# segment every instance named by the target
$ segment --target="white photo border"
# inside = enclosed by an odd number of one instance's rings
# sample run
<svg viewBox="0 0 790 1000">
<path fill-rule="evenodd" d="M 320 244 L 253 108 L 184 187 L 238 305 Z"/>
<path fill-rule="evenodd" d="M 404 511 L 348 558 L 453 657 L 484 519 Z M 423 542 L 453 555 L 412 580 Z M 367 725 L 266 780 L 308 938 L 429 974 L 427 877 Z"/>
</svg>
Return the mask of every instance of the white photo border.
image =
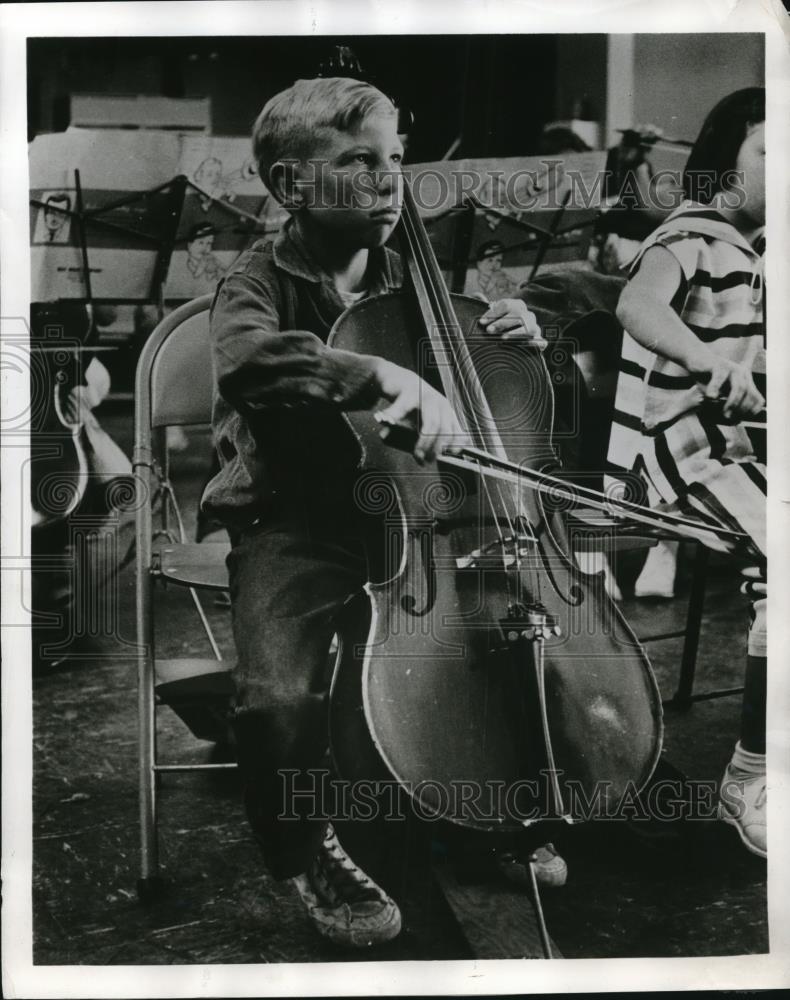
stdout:
<svg viewBox="0 0 790 1000">
<path fill-rule="evenodd" d="M 564 960 L 556 962 L 487 961 L 257 965 L 62 967 L 32 965 L 32 751 L 31 645 L 26 612 L 30 597 L 25 573 L 3 572 L 3 724 L 2 933 L 3 993 L 9 997 L 160 997 L 491 994 L 507 993 L 766 988 L 790 985 L 790 694 L 790 670 L 780 670 L 790 647 L 790 571 L 783 568 L 783 556 L 790 556 L 790 409 L 790 352 L 781 340 L 790 330 L 790 205 L 787 179 L 790 111 L 790 22 L 779 0 L 689 0 L 584 2 L 580 0 L 491 0 L 483 5 L 469 0 L 264 0 L 260 2 L 78 3 L 0 4 L 0 256 L 2 333 L 11 335 L 28 312 L 30 288 L 28 190 L 25 88 L 27 37 L 159 35 L 250 35 L 538 33 L 761 32 L 766 38 L 768 220 L 766 278 L 771 336 L 768 376 L 769 546 L 773 555 L 769 596 L 770 662 L 768 715 L 769 909 L 770 954 L 721 958 Z M 25 450 L 3 445 L 2 569 L 12 571 L 20 557 L 19 524 L 29 533 Z M 27 371 L 1 371 L 3 427 L 27 406 Z"/>
</svg>

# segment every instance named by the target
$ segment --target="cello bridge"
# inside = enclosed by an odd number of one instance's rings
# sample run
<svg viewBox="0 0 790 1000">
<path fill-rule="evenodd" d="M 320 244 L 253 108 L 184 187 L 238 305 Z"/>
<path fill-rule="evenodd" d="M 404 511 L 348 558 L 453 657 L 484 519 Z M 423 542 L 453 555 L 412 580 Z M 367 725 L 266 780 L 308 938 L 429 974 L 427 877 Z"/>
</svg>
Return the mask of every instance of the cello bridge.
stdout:
<svg viewBox="0 0 790 1000">
<path fill-rule="evenodd" d="M 497 538 L 486 546 L 476 549 L 466 555 L 456 558 L 456 568 L 461 569 L 479 568 L 494 569 L 505 569 L 518 568 L 520 559 L 529 555 L 530 551 L 529 546 L 533 546 L 537 543 L 533 535 L 520 534 Z"/>
<path fill-rule="evenodd" d="M 544 640 L 562 635 L 558 616 L 550 612 L 542 603 L 535 602 L 528 604 L 513 604 L 508 607 L 507 615 L 500 620 L 500 627 L 508 644 L 512 646 L 524 638 L 531 641 Z"/>
</svg>

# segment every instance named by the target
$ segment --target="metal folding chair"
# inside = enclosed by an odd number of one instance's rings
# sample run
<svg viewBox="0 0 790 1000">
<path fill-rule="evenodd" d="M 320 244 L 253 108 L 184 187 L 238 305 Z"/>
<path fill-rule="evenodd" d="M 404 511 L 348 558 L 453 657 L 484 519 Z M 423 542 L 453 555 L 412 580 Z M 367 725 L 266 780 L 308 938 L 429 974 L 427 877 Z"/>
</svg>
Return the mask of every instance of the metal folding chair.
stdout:
<svg viewBox="0 0 790 1000">
<path fill-rule="evenodd" d="M 198 738 L 220 743 L 227 731 L 225 716 L 233 695 L 229 661 L 224 660 L 199 598 L 198 590 L 222 591 L 228 588 L 225 560 L 230 544 L 189 542 L 170 477 L 165 429 L 174 426 L 204 425 L 210 422 L 212 387 L 208 321 L 211 296 L 206 295 L 178 308 L 157 325 L 141 351 L 136 375 L 134 469 L 136 485 L 136 632 L 138 655 L 139 795 L 141 862 L 138 894 L 143 901 L 157 896 L 164 885 L 159 873 L 157 807 L 157 782 L 163 773 L 235 768 L 235 763 L 161 763 L 157 757 L 157 705 L 171 706 Z M 154 585 L 159 580 L 188 588 L 213 655 L 208 659 L 159 659 L 156 654 Z"/>
</svg>

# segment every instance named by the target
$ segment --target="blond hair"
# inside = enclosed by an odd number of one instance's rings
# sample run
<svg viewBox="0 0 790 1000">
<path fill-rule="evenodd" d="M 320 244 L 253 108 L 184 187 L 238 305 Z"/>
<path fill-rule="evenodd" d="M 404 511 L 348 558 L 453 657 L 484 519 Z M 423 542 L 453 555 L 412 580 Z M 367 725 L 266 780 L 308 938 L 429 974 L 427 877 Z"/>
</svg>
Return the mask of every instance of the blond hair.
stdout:
<svg viewBox="0 0 790 1000">
<path fill-rule="evenodd" d="M 315 146 L 317 130 L 329 128 L 350 132 L 374 112 L 395 116 L 397 112 L 390 99 L 372 85 L 354 79 L 337 77 L 298 80 L 290 87 L 271 98 L 262 109 L 253 127 L 252 138 L 253 152 L 263 184 L 270 188 L 270 170 L 280 160 L 306 159 Z"/>
</svg>

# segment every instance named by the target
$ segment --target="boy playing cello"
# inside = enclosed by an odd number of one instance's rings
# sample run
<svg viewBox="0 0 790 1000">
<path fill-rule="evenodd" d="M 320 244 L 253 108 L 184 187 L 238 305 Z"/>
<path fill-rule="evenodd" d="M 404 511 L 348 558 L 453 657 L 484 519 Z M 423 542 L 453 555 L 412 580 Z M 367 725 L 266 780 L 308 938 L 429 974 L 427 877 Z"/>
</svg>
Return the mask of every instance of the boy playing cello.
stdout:
<svg viewBox="0 0 790 1000">
<path fill-rule="evenodd" d="M 449 402 L 416 374 L 380 358 L 335 350 L 325 344 L 333 323 L 345 308 L 362 298 L 401 287 L 399 257 L 384 246 L 399 220 L 402 146 L 397 134 L 397 111 L 388 98 L 371 86 L 349 78 L 303 80 L 267 102 L 254 127 L 253 148 L 263 182 L 291 216 L 272 246 L 259 242 L 244 254 L 220 283 L 212 309 L 211 330 L 216 383 L 213 424 L 221 469 L 205 490 L 201 506 L 228 526 L 233 544 L 228 563 L 237 668 L 238 699 L 234 725 L 248 816 L 273 877 L 293 879 L 314 926 L 323 936 L 346 946 L 366 946 L 396 937 L 401 923 L 398 907 L 344 852 L 331 826 L 320 818 L 320 803 L 305 804 L 316 770 L 326 766 L 327 730 L 324 697 L 315 689 L 324 669 L 338 611 L 367 581 L 365 528 L 352 497 L 359 450 L 342 412 L 378 408 L 389 421 L 413 420 L 418 433 L 413 455 L 418 464 L 430 459 L 461 430 Z M 480 321 L 488 333 L 543 343 L 533 317 L 520 300 L 505 299 L 492 304 Z M 282 773 L 295 773 L 292 808 L 285 802 Z M 279 818 L 285 807 L 300 818 L 289 821 Z"/>
</svg>

